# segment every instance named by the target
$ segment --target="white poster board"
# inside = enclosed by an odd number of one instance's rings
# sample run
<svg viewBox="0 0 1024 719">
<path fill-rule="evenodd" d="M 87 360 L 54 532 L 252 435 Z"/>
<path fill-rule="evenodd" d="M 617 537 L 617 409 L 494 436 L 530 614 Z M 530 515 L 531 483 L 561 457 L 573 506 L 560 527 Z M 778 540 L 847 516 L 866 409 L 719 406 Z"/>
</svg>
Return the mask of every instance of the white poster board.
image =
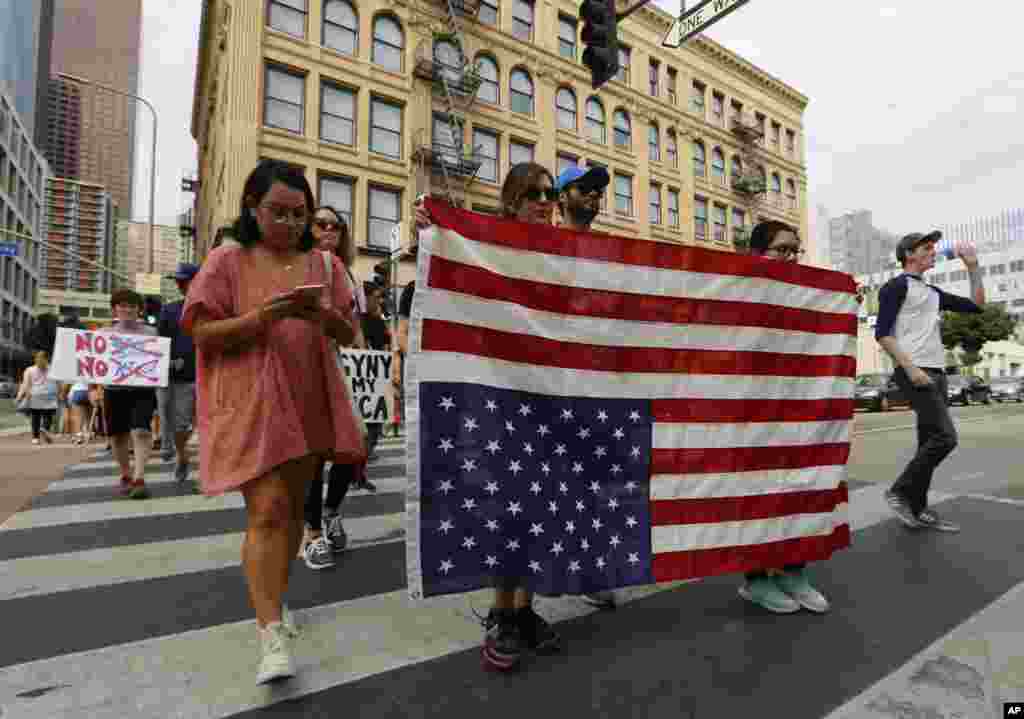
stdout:
<svg viewBox="0 0 1024 719">
<path fill-rule="evenodd" d="M 155 388 L 167 386 L 171 338 L 109 332 L 97 332 L 58 327 L 50 373 L 51 377 L 62 382 L 74 383 L 78 382 L 114 386 Z"/>
<path fill-rule="evenodd" d="M 382 423 L 387 424 L 393 422 L 395 407 L 395 394 L 392 382 L 394 367 L 393 354 L 388 351 L 346 349 L 339 350 L 355 406 L 361 414 L 365 423 Z"/>
</svg>

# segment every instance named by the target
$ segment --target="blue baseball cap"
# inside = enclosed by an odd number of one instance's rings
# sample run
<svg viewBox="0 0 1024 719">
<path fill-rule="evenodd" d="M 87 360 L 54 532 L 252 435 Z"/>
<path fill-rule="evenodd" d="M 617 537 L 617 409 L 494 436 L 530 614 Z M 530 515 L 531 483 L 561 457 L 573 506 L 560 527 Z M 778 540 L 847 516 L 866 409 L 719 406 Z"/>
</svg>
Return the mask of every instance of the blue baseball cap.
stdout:
<svg viewBox="0 0 1024 719">
<path fill-rule="evenodd" d="M 200 267 L 198 265 L 191 263 L 180 263 L 177 268 L 176 272 L 168 277 L 175 280 L 190 281 L 200 271 Z"/>
<path fill-rule="evenodd" d="M 556 190 L 561 192 L 573 184 L 578 185 L 582 191 L 602 190 L 608 186 L 610 179 L 608 172 L 603 166 L 592 166 L 585 170 L 575 165 L 564 170 L 559 176 L 556 182 Z"/>
</svg>

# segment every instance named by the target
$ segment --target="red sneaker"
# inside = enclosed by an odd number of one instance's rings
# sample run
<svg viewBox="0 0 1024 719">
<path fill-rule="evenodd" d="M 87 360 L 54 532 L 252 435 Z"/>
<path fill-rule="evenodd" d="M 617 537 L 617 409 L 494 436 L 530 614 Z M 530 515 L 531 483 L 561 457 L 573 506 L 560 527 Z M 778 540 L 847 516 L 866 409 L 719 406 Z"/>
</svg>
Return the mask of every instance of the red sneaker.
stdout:
<svg viewBox="0 0 1024 719">
<path fill-rule="evenodd" d="M 149 493 L 143 480 L 133 480 L 130 485 L 129 497 L 132 499 L 144 499 L 149 497 Z"/>
</svg>

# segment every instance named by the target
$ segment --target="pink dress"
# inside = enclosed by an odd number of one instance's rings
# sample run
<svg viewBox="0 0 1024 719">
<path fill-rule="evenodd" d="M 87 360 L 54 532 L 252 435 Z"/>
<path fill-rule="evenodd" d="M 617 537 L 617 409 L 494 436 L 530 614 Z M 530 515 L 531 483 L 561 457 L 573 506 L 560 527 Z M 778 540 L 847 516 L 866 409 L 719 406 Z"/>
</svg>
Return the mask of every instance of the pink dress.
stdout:
<svg viewBox="0 0 1024 719">
<path fill-rule="evenodd" d="M 336 368 L 328 340 L 320 328 L 302 319 L 284 319 L 271 324 L 266 334 L 247 346 L 223 352 L 207 352 L 197 347 L 197 427 L 200 434 L 200 483 L 204 494 L 215 495 L 234 490 L 286 462 L 313 454 L 344 462 L 359 461 L 358 453 L 365 457 L 365 446 L 345 384 Z M 238 317 L 263 304 L 268 297 L 291 288 L 277 285 L 273 276 L 263 277 L 248 263 L 248 251 L 235 243 L 212 250 L 190 287 L 180 324 L 190 334 L 199 310 L 208 321 Z M 333 305 L 352 320 L 352 297 L 341 261 L 332 256 L 333 279 L 327 279 L 321 253 L 313 250 L 298 261 L 308 263 L 305 284 L 322 283 L 328 285 Z"/>
</svg>

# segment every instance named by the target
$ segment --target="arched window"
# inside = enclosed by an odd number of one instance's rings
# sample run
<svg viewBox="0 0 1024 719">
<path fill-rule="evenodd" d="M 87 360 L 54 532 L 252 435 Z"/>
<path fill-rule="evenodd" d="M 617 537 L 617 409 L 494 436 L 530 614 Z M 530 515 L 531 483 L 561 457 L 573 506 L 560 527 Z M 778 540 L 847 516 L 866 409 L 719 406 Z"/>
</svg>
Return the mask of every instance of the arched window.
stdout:
<svg viewBox="0 0 1024 719">
<path fill-rule="evenodd" d="M 675 130 L 669 129 L 666 134 L 666 149 L 667 161 L 671 167 L 678 167 L 678 155 L 677 136 Z"/>
<path fill-rule="evenodd" d="M 743 164 L 741 158 L 737 156 L 732 157 L 731 175 L 734 182 L 740 180 L 743 175 Z"/>
<path fill-rule="evenodd" d="M 606 144 L 606 118 L 603 106 L 597 98 L 591 97 L 586 101 L 586 113 L 587 131 L 588 137 L 591 141 L 603 144 Z"/>
<path fill-rule="evenodd" d="M 479 55 L 476 61 L 476 72 L 481 76 L 481 83 L 477 91 L 477 98 L 485 102 L 495 105 L 499 105 L 500 97 L 499 68 L 495 60 L 487 55 Z"/>
<path fill-rule="evenodd" d="M 574 92 L 568 88 L 562 87 L 557 91 L 556 98 L 556 110 L 558 127 L 567 130 L 576 131 L 577 127 L 577 120 L 576 97 Z"/>
<path fill-rule="evenodd" d="M 533 83 L 529 75 L 525 70 L 517 68 L 511 72 L 510 80 L 511 108 L 513 112 L 532 115 L 534 111 L 534 88 Z"/>
<path fill-rule="evenodd" d="M 798 207 L 796 187 L 794 180 L 788 179 L 786 183 L 786 190 L 788 206 L 790 209 L 794 209 Z"/>
<path fill-rule="evenodd" d="M 463 62 L 461 50 L 457 44 L 448 40 L 439 40 L 434 43 L 433 54 L 436 67 L 445 77 L 449 83 L 456 83 L 461 79 Z"/>
<path fill-rule="evenodd" d="M 358 55 L 358 17 L 352 4 L 347 0 L 326 0 L 324 5 L 323 26 L 323 45 L 336 51 L 351 55 Z"/>
<path fill-rule="evenodd" d="M 781 206 L 782 203 L 781 198 L 781 179 L 777 173 L 772 173 L 771 178 L 771 188 L 772 200 L 777 206 Z"/>
<path fill-rule="evenodd" d="M 693 153 L 694 175 L 696 177 L 706 177 L 706 155 L 704 145 L 699 141 L 693 141 Z"/>
<path fill-rule="evenodd" d="M 380 15 L 374 20 L 373 33 L 372 62 L 388 70 L 395 72 L 401 72 L 403 68 L 404 36 L 401 26 L 395 18 L 389 15 Z"/>
<path fill-rule="evenodd" d="M 712 176 L 713 180 L 723 185 L 725 181 L 725 162 L 724 155 L 720 148 L 713 148 L 712 157 Z"/>
<path fill-rule="evenodd" d="M 655 123 L 651 123 L 649 127 L 648 137 L 649 151 L 649 159 L 651 160 L 660 161 L 661 157 L 660 146 L 660 127 Z"/>
<path fill-rule="evenodd" d="M 614 138 L 614 144 L 619 147 L 629 148 L 631 145 L 631 124 L 629 116 L 626 111 L 619 109 L 614 112 L 613 116 Z"/>
</svg>

